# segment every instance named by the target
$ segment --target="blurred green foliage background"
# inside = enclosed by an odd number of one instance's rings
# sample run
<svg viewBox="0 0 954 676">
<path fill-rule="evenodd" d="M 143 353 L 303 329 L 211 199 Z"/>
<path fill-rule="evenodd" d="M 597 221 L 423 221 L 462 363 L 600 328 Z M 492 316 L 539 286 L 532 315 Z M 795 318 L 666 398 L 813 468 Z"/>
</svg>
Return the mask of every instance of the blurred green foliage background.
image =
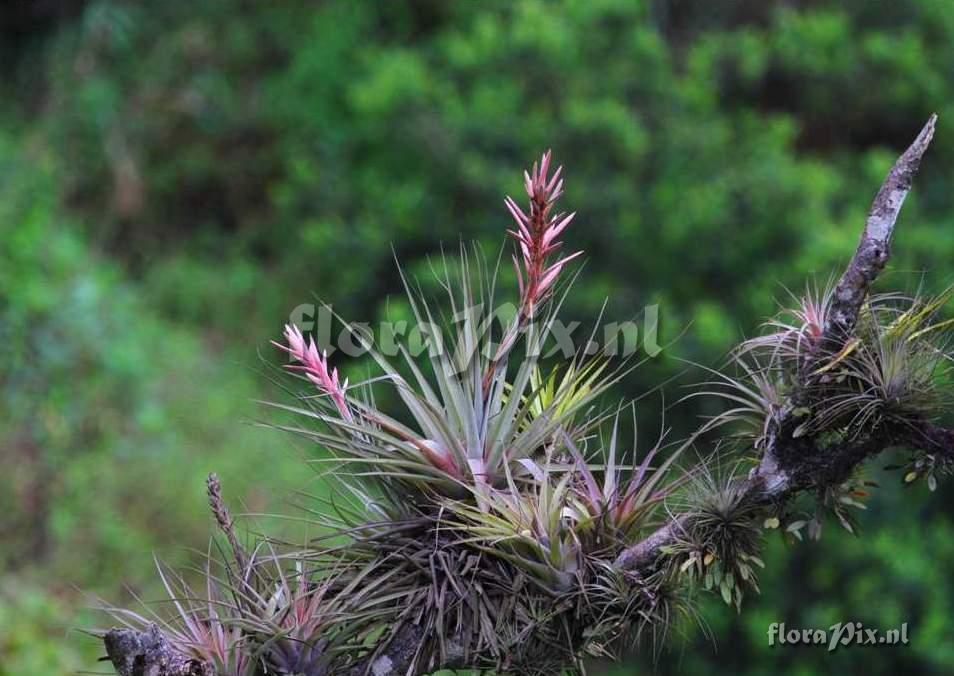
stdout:
<svg viewBox="0 0 954 676">
<path fill-rule="evenodd" d="M 824 283 L 852 251 L 870 200 L 889 165 L 933 110 L 940 114 L 939 131 L 901 218 L 887 289 L 940 288 L 954 278 L 954 3 L 947 1 L 677 0 L 325 2 L 23 0 L 0 7 L 0 656 L 0 676 L 103 671 L 98 643 L 75 630 L 102 621 L 85 610 L 90 592 L 120 602 L 135 593 L 155 597 L 152 554 L 185 565 L 212 532 L 202 489 L 206 471 L 218 471 L 232 500 L 251 512 L 290 512 L 289 495 L 314 488 L 314 474 L 290 439 L 247 423 L 262 415 L 252 399 L 274 396 L 259 361 L 294 307 L 319 295 L 352 320 L 373 321 L 401 297 L 394 255 L 411 271 L 425 270 L 427 257 L 464 238 L 497 252 L 508 220 L 501 197 L 521 190 L 521 168 L 548 146 L 568 169 L 567 206 L 581 213 L 566 239 L 589 259 L 563 316 L 591 323 L 607 296 L 610 320 L 629 319 L 650 303 L 660 304 L 663 340 L 679 339 L 625 382 L 621 395 L 637 396 L 685 368 L 680 358 L 715 365 L 730 346 L 812 276 Z M 862 519 L 866 534 L 857 539 L 830 526 L 820 543 L 769 546 L 761 593 L 737 616 L 716 601 L 703 605 L 713 640 L 689 625 L 655 664 L 648 652 L 607 674 L 951 673 L 954 669 L 954 488 L 900 490 L 896 476 L 873 472 L 883 486 Z M 911 645 L 897 648 L 768 648 L 766 631 L 772 622 L 816 628 L 851 620 L 886 629 L 908 621 Z M 691 429 L 703 411 L 696 402 L 668 414 L 676 433 Z M 642 419 L 659 418 L 660 399 L 641 401 Z M 340 360 L 344 372 L 362 377 L 365 362 Z"/>
</svg>

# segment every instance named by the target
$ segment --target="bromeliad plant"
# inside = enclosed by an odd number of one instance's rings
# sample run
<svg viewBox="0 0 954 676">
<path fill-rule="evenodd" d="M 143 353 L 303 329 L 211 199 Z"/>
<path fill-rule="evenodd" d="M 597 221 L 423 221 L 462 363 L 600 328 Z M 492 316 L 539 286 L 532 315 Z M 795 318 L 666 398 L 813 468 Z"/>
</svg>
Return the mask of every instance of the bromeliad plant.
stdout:
<svg viewBox="0 0 954 676">
<path fill-rule="evenodd" d="M 426 341 L 422 352 L 403 345 L 392 361 L 358 327 L 348 327 L 380 368 L 380 374 L 356 385 L 342 379 L 315 341 L 289 325 L 279 346 L 304 386 L 295 403 L 269 404 L 299 421 L 277 425 L 323 448 L 316 460 L 337 491 L 314 512 L 322 535 L 295 550 L 266 540 L 249 549 L 239 541 L 215 480 L 208 484 L 213 512 L 229 543 L 221 557 L 210 557 L 204 594 L 171 582 L 172 616 L 111 611 L 127 626 L 104 633 L 108 656 L 121 676 L 349 674 L 381 676 L 464 669 L 520 674 L 581 673 L 586 658 L 636 648 L 649 636 L 657 647 L 676 617 L 693 615 L 694 590 L 712 591 L 740 610 L 746 589 L 756 591 L 764 531 L 779 530 L 794 540 L 819 535 L 826 514 L 854 530 L 848 508 L 860 507 L 869 487 L 859 473 L 864 460 L 891 446 L 909 449 L 904 481 L 925 477 L 931 488 L 954 467 L 954 431 L 938 425 L 951 393 L 947 334 L 954 321 L 939 318 L 954 290 L 932 298 L 871 295 L 870 288 L 887 261 L 895 218 L 935 127 L 933 117 L 897 162 L 877 195 L 856 253 L 838 281 L 808 293 L 790 313 L 769 323 L 767 332 L 732 351 L 733 368 L 716 371 L 693 395 L 725 400 L 729 405 L 688 440 L 639 449 L 619 414 L 623 407 L 603 408 L 599 401 L 633 364 L 599 355 L 549 365 L 544 356 L 567 289 L 567 265 L 580 254 L 561 254 L 574 217 L 555 208 L 563 190 L 562 168 L 552 171 L 549 152 L 524 175 L 528 202 L 504 201 L 515 222 L 517 301 L 511 313 L 495 311 L 496 277 L 476 250 L 462 248 L 456 261 L 441 260 L 436 277 L 447 298 L 441 307 L 404 277 L 411 310 Z M 683 462 L 686 448 L 716 448 L 697 468 Z"/>
<path fill-rule="evenodd" d="M 425 353 L 415 357 L 408 346 L 400 346 L 400 358 L 396 363 L 384 356 L 366 336 L 355 330 L 354 335 L 369 351 L 406 410 L 388 413 L 376 406 L 371 386 L 348 388 L 313 341 L 306 340 L 295 326 L 285 327 L 286 344 L 276 344 L 291 356 L 290 370 L 302 374 L 318 393 L 301 398 L 301 406 L 274 405 L 316 422 L 316 428 L 286 427 L 290 431 L 305 435 L 335 453 L 335 460 L 355 476 L 370 480 L 407 504 L 428 505 L 441 498 L 477 497 L 528 479 L 534 461 L 560 451 L 566 438 L 579 442 L 599 426 L 602 416 L 593 413 L 594 402 L 628 369 L 625 363 L 611 367 L 605 359 L 575 359 L 542 377 L 540 364 L 562 296 L 557 293 L 560 272 L 579 252 L 560 258 L 561 235 L 574 216 L 552 211 L 562 191 L 561 167 L 549 176 L 550 156 L 547 152 L 525 177 L 529 203 L 526 213 L 510 197 L 505 201 L 517 224 L 511 232 L 521 255 L 513 257 L 521 292 L 516 312 L 508 314 L 495 309 L 495 277 L 464 248 L 456 266 L 445 259 L 437 280 L 445 291 L 453 324 L 432 308 L 431 302 L 405 279 L 405 286 L 414 317 L 426 338 Z M 507 358 L 518 349 L 521 356 L 516 361 Z"/>
</svg>

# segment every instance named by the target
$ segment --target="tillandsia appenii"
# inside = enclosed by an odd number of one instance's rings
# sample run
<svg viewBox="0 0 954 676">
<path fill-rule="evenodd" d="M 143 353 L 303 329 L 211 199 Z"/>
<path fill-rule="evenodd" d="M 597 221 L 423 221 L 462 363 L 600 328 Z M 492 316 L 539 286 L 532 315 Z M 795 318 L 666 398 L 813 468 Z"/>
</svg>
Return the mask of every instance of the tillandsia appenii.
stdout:
<svg viewBox="0 0 954 676">
<path fill-rule="evenodd" d="M 932 298 L 871 293 L 872 285 L 888 261 L 894 224 L 934 130 L 934 115 L 886 176 L 871 208 L 857 249 L 840 277 L 822 289 L 809 288 L 793 309 L 768 322 L 766 332 L 734 349 L 730 368 L 719 370 L 693 395 L 723 398 L 730 406 L 684 442 L 660 440 L 646 451 L 628 445 L 626 405 L 603 407 L 599 401 L 634 364 L 581 355 L 544 372 L 543 349 L 568 287 L 565 272 L 578 253 L 562 253 L 574 217 L 555 208 L 563 192 L 562 167 L 552 171 L 548 152 L 525 174 L 526 204 L 506 198 L 516 244 L 517 310 L 492 332 L 496 278 L 476 250 L 462 248 L 456 262 L 438 267 L 448 307 L 438 308 L 405 278 L 410 307 L 434 347 L 417 354 L 403 346 L 397 360 L 382 355 L 363 332 L 354 330 L 381 372 L 364 383 L 343 382 L 315 342 L 290 325 L 280 344 L 304 388 L 295 402 L 272 405 L 300 421 L 275 426 L 313 441 L 339 490 L 317 513 L 323 536 L 296 548 L 267 540 L 242 544 L 214 476 L 208 483 L 210 505 L 227 541 L 208 557 L 205 589 L 193 589 L 177 574 L 158 566 L 175 611 L 169 615 L 106 608 L 123 626 L 102 633 L 108 657 L 120 676 L 401 675 L 459 668 L 509 674 L 581 674 L 585 659 L 662 643 L 673 621 L 694 613 L 694 590 L 707 590 L 739 609 L 747 591 L 757 591 L 764 531 L 781 528 L 793 538 L 818 537 L 826 518 L 854 531 L 852 512 L 868 493 L 861 466 L 886 448 L 905 448 L 904 482 L 924 481 L 931 490 L 954 468 L 954 431 L 937 422 L 951 407 L 949 331 L 954 321 L 939 318 L 954 289 Z M 719 451 L 697 468 L 676 460 L 689 445 L 710 443 Z M 388 387 L 404 410 L 378 406 L 374 388 Z M 458 321 L 442 321 L 447 308 Z"/>
</svg>

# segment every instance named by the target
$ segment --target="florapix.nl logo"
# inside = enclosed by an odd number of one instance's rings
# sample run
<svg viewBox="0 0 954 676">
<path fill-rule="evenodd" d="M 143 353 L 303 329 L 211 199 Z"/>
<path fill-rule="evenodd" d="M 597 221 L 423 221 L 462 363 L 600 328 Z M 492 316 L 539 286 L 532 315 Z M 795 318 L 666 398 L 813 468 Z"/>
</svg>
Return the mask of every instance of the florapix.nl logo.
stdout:
<svg viewBox="0 0 954 676">
<path fill-rule="evenodd" d="M 459 310 L 445 320 L 448 325 L 472 322 L 479 337 L 486 338 L 466 345 L 447 339 L 449 332 L 435 321 L 383 320 L 376 322 L 342 322 L 330 305 L 300 304 L 289 314 L 289 324 L 313 335 L 317 344 L 330 355 L 340 351 L 350 357 L 361 357 L 372 349 L 385 357 L 398 357 L 403 350 L 415 357 L 427 351 L 432 355 L 453 351 L 454 363 L 464 364 L 475 354 L 462 354 L 461 350 L 482 351 L 487 357 L 498 347 L 493 338 L 505 327 L 510 325 L 519 310 L 514 304 L 503 304 L 488 312 L 480 304 Z M 640 320 L 605 323 L 587 331 L 583 321 L 565 321 L 555 318 L 545 323 L 546 340 L 540 342 L 540 357 L 569 359 L 575 356 L 600 356 L 624 359 L 640 353 L 652 359 L 663 351 L 659 336 L 660 313 L 658 304 L 644 306 Z"/>
<path fill-rule="evenodd" d="M 861 621 L 835 623 L 827 628 L 803 628 L 787 627 L 785 623 L 772 623 L 767 630 L 768 646 L 824 646 L 828 652 L 833 652 L 841 647 L 852 646 L 905 646 L 909 644 L 908 623 L 902 623 L 899 627 L 883 630 L 865 626 Z"/>
</svg>

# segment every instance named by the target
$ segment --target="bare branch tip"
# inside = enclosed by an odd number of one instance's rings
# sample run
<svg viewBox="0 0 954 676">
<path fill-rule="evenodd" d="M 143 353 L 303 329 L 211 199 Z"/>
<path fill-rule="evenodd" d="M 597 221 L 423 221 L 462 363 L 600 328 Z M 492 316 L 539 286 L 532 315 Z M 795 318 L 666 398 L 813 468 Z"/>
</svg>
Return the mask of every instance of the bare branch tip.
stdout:
<svg viewBox="0 0 954 676">
<path fill-rule="evenodd" d="M 919 160 L 932 141 L 935 130 L 938 117 L 936 113 L 932 113 L 914 141 L 903 156 L 913 155 L 913 159 Z"/>
</svg>

